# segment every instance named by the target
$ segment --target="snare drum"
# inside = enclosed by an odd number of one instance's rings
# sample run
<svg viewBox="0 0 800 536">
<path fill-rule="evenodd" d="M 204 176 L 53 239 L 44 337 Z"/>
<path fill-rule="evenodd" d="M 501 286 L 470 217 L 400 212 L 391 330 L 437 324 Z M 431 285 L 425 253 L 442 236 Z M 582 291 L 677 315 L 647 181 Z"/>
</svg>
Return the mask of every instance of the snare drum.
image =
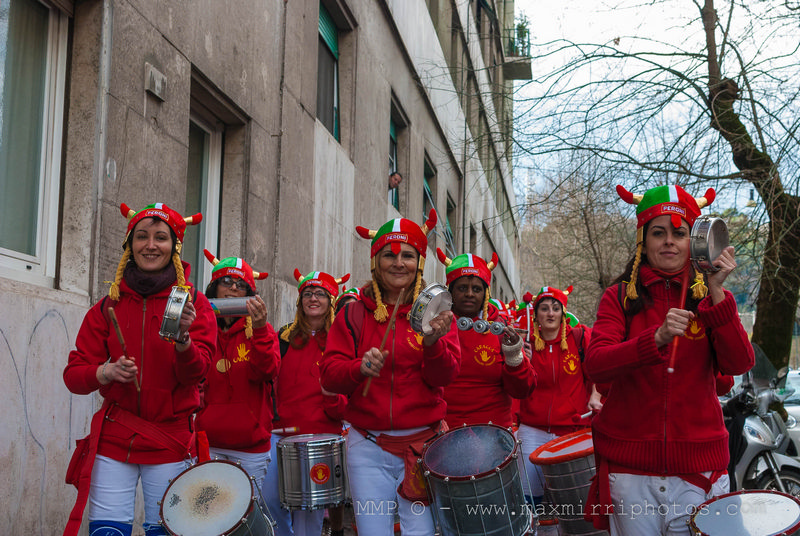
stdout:
<svg viewBox="0 0 800 536">
<path fill-rule="evenodd" d="M 690 241 L 690 258 L 696 270 L 705 273 L 715 272 L 720 270 L 712 263 L 729 244 L 729 237 L 727 225 L 723 219 L 703 215 L 697 218 L 692 226 Z"/>
<path fill-rule="evenodd" d="M 442 535 L 498 535 L 519 536 L 530 532 L 533 512 L 525 503 L 519 468 L 520 445 L 511 432 L 497 425 L 487 424 L 460 427 L 453 429 L 435 439 L 423 449 L 422 467 L 432 499 L 431 509 Z"/>
<path fill-rule="evenodd" d="M 701 536 L 788 536 L 800 534 L 800 501 L 790 495 L 770 490 L 744 490 L 719 496 L 701 504 L 691 518 L 690 525 L 694 535 Z"/>
<path fill-rule="evenodd" d="M 180 319 L 184 308 L 189 298 L 188 288 L 179 286 L 174 286 L 171 291 L 165 309 L 159 335 L 166 340 L 174 341 L 178 338 L 180 331 Z"/>
<path fill-rule="evenodd" d="M 272 522 L 262 511 L 254 494 L 251 479 L 241 467 L 229 461 L 214 460 L 197 464 L 185 470 L 170 483 L 161 502 L 160 514 L 163 525 L 169 534 L 176 536 L 273 536 Z"/>
<path fill-rule="evenodd" d="M 546 490 L 556 509 L 560 526 L 566 534 L 606 534 L 606 531 L 596 531 L 591 523 L 584 520 L 583 514 L 592 477 L 596 474 L 591 429 L 588 428 L 553 439 L 533 451 L 529 457 L 530 462 L 540 467 L 545 478 Z"/>
<path fill-rule="evenodd" d="M 333 434 L 306 434 L 282 438 L 277 444 L 277 453 L 280 504 L 288 510 L 312 510 L 340 505 L 346 501 L 348 494 L 346 470 L 345 441 L 342 436 Z"/>
<path fill-rule="evenodd" d="M 412 329 L 418 333 L 427 334 L 431 332 L 430 325 L 430 321 L 444 311 L 452 310 L 452 297 L 446 287 L 437 283 L 432 283 L 422 290 L 412 306 L 409 319 Z"/>
</svg>

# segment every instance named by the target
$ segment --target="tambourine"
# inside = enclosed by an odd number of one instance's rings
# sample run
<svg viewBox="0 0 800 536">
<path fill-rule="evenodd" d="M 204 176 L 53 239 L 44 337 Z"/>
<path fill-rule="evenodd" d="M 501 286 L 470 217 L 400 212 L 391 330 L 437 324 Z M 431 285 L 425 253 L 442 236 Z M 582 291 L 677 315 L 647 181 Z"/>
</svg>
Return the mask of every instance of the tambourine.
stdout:
<svg viewBox="0 0 800 536">
<path fill-rule="evenodd" d="M 171 291 L 165 309 L 159 335 L 163 338 L 170 341 L 174 341 L 179 337 L 180 329 L 179 323 L 184 308 L 190 296 L 187 287 L 174 286 Z"/>
<path fill-rule="evenodd" d="M 230 317 L 237 316 L 248 316 L 249 314 L 246 305 L 249 300 L 254 298 L 252 296 L 245 296 L 247 297 L 220 298 L 208 299 L 216 316 Z"/>
<path fill-rule="evenodd" d="M 712 264 L 713 262 L 729 244 L 729 237 L 727 225 L 721 218 L 707 216 L 703 215 L 697 218 L 692 226 L 690 237 L 690 260 L 697 271 L 704 273 L 716 272 L 720 269 Z"/>
<path fill-rule="evenodd" d="M 445 286 L 437 283 L 432 283 L 422 290 L 412 306 L 409 319 L 412 329 L 418 333 L 427 334 L 431 332 L 430 321 L 444 311 L 452 310 L 452 296 Z"/>
</svg>

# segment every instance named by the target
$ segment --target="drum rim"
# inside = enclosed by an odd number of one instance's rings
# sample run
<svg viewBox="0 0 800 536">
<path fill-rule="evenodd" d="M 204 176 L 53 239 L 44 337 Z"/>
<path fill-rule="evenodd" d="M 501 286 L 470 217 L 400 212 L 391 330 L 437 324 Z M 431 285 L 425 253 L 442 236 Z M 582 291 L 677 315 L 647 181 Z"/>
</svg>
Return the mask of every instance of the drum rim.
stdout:
<svg viewBox="0 0 800 536">
<path fill-rule="evenodd" d="M 594 453 L 593 445 L 586 449 L 553 457 L 541 458 L 542 453 L 546 451 L 548 446 L 571 440 L 576 437 L 588 434 L 589 439 L 592 439 L 592 429 L 588 427 L 556 438 L 542 445 L 533 451 L 529 456 L 529 461 L 536 465 L 553 465 L 576 460 L 586 457 Z"/>
<path fill-rule="evenodd" d="M 412 304 L 409 316 L 409 321 L 412 329 L 418 333 L 423 333 L 422 318 L 422 314 L 427 306 L 431 303 L 434 298 L 444 293 L 450 294 L 447 287 L 438 282 L 434 282 L 427 285 L 420 293 L 417 298 Z M 431 292 L 431 289 L 438 290 L 436 293 Z M 452 295 L 450 299 L 452 305 Z"/>
<path fill-rule="evenodd" d="M 344 437 L 342 435 L 333 433 L 319 433 L 315 434 L 296 434 L 283 437 L 279 440 L 277 446 L 293 444 L 302 444 L 304 445 L 312 443 L 312 441 L 299 441 L 299 439 L 307 437 L 309 438 L 316 437 L 318 441 L 329 441 L 336 443 L 344 441 Z M 328 438 L 320 438 L 320 436 L 331 436 Z"/>
<path fill-rule="evenodd" d="M 504 469 L 515 459 L 515 455 L 520 450 L 520 446 L 519 442 L 510 429 L 493 423 L 486 423 L 482 424 L 465 425 L 449 429 L 449 430 L 424 446 L 421 458 L 423 471 L 426 476 L 430 475 L 434 476 L 438 479 L 458 482 L 462 481 L 477 480 L 493 475 Z M 467 428 L 473 428 L 476 427 L 487 427 L 499 429 L 509 434 L 514 442 L 514 447 L 501 463 L 489 470 L 474 475 L 458 476 L 446 475 L 438 472 L 428 466 L 425 460 L 425 455 L 429 447 L 433 446 L 437 442 L 448 434 Z"/>
<path fill-rule="evenodd" d="M 738 495 L 761 494 L 774 494 L 788 498 L 796 503 L 800 508 L 800 500 L 792 495 L 775 490 L 760 490 L 748 489 L 728 493 L 714 497 L 702 503 L 698 509 L 690 518 L 690 527 L 696 531 L 701 536 L 711 536 L 706 533 L 701 531 L 695 524 L 695 519 L 701 510 L 701 506 L 708 505 L 731 496 Z M 800 516 L 799 514 L 797 522 L 793 525 L 784 529 L 779 533 L 775 533 L 774 536 L 785 534 L 790 535 L 800 530 Z"/>
<path fill-rule="evenodd" d="M 726 234 L 728 234 L 728 244 L 729 238 L 727 224 L 723 218 L 706 215 L 701 215 L 695 220 L 690 231 L 690 260 L 697 271 L 704 272 L 712 272 L 717 271 L 712 263 L 714 259 L 710 256 L 714 253 L 709 250 L 709 246 L 708 237 L 716 224 L 721 224 Z M 698 233 L 699 228 L 707 226 L 707 232 L 704 236 Z M 702 242 L 702 248 L 700 242 Z"/>
<path fill-rule="evenodd" d="M 201 466 L 209 464 L 226 464 L 234 467 L 244 473 L 246 478 L 250 483 L 250 477 L 244 469 L 238 464 L 228 460 L 214 459 L 193 464 L 182 471 L 170 481 L 162 497 L 159 509 L 159 517 L 162 524 L 167 531 L 171 534 L 175 534 L 168 525 L 164 515 L 164 507 L 168 495 L 174 484 L 178 482 L 184 474 Z M 251 500 L 244 517 L 248 518 L 253 506 L 253 501 Z M 230 530 L 222 535 L 230 533 Z"/>
</svg>

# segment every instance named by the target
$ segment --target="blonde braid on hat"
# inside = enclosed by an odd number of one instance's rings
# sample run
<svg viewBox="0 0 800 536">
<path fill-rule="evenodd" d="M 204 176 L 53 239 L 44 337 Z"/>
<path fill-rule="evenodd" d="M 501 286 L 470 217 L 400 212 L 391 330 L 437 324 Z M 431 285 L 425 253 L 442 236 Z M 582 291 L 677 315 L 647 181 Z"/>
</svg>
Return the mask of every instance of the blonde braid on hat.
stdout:
<svg viewBox="0 0 800 536">
<path fill-rule="evenodd" d="M 389 318 L 388 311 L 385 304 L 383 303 L 379 287 L 373 276 L 372 282 L 372 286 L 375 296 L 376 304 L 376 308 L 374 312 L 374 317 L 377 322 L 382 323 L 386 322 Z"/>
<path fill-rule="evenodd" d="M 693 298 L 699 300 L 703 298 L 707 295 L 708 289 L 704 282 L 704 277 L 702 273 L 695 270 L 695 274 L 694 283 L 692 286 L 692 294 Z"/>
<path fill-rule="evenodd" d="M 636 284 L 638 276 L 638 271 L 641 261 L 643 242 L 643 231 L 640 227 L 637 231 L 637 247 L 631 273 L 630 280 L 627 285 L 626 295 L 629 299 L 634 300 L 638 299 L 638 293 L 636 289 Z"/>
<path fill-rule="evenodd" d="M 482 318 L 486 320 L 488 320 L 488 309 L 490 297 L 490 287 L 488 286 L 487 285 L 485 294 L 485 298 L 482 310 Z"/>
<path fill-rule="evenodd" d="M 538 323 L 534 318 L 533 323 L 533 332 L 535 341 L 534 348 L 536 351 L 540 351 L 544 350 L 544 341 L 541 336 L 539 332 L 539 327 Z"/>
<path fill-rule="evenodd" d="M 130 246 L 126 244 L 125 249 L 118 265 L 115 276 L 115 279 L 109 290 L 109 297 L 114 301 L 119 301 L 120 297 L 120 288 L 119 286 L 123 276 L 125 268 L 126 267 L 131 255 L 131 251 Z"/>
<path fill-rule="evenodd" d="M 567 318 L 565 312 L 566 314 L 566 309 L 563 309 L 562 315 L 561 338 L 561 342 L 560 346 L 563 351 L 568 351 L 568 345 L 566 337 Z"/>
</svg>

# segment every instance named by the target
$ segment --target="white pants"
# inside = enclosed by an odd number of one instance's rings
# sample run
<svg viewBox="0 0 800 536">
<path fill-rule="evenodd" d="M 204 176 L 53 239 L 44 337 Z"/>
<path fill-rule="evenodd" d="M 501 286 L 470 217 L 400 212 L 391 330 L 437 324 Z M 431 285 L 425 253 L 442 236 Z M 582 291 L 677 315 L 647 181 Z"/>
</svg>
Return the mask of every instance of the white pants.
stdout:
<svg viewBox="0 0 800 536">
<path fill-rule="evenodd" d="M 347 461 L 349 481 L 357 527 L 359 534 L 374 536 L 390 536 L 394 534 L 394 515 L 399 515 L 402 536 L 432 536 L 434 532 L 434 524 L 430 509 L 419 502 L 411 502 L 398 495 L 397 489 L 403 480 L 405 471 L 404 462 L 401 458 L 385 451 L 372 441 L 368 440 L 360 433 L 351 429 L 347 436 Z"/>
<path fill-rule="evenodd" d="M 254 492 L 263 497 L 261 490 L 262 483 L 267 473 L 270 459 L 270 455 L 269 451 L 258 453 L 252 453 L 214 447 L 210 447 L 210 458 L 229 461 L 240 464 L 241 468 L 250 476 L 255 488 Z"/>
<path fill-rule="evenodd" d="M 521 450 L 523 455 L 523 459 L 527 475 L 527 481 L 530 482 L 532 497 L 543 497 L 545 481 L 542 471 L 540 467 L 531 463 L 529 459 L 530 454 L 539 447 L 552 440 L 558 437 L 557 435 L 528 425 L 520 424 L 517 434 L 518 439 L 521 441 Z"/>
<path fill-rule="evenodd" d="M 617 473 L 611 473 L 609 477 L 611 498 L 614 506 L 614 513 L 610 518 L 610 536 L 633 536 L 650 535 L 689 536 L 693 534 L 688 524 L 695 509 L 708 499 L 727 493 L 730 487 L 729 476 L 725 474 L 716 481 L 708 493 L 678 477 L 666 477 Z M 711 473 L 703 473 L 707 478 Z"/>
<path fill-rule="evenodd" d="M 307 536 L 317 536 L 321 535 L 325 510 L 321 509 L 311 510 L 298 510 L 290 511 L 281 507 L 279 492 L 279 468 L 277 464 L 277 444 L 283 437 L 273 434 L 271 438 L 271 449 L 267 456 L 273 461 L 272 466 L 266 473 L 262 485 L 262 496 L 270 514 L 277 524 L 274 528 L 274 536 L 288 536 L 292 535 Z"/>
<path fill-rule="evenodd" d="M 160 508 L 158 504 L 162 499 L 170 482 L 191 465 L 188 461 L 160 464 L 134 464 L 117 461 L 97 454 L 93 467 L 88 502 L 88 520 L 93 521 L 114 521 L 124 523 L 133 523 L 137 482 L 141 478 L 144 502 L 145 524 L 156 524 L 160 522 Z"/>
</svg>

